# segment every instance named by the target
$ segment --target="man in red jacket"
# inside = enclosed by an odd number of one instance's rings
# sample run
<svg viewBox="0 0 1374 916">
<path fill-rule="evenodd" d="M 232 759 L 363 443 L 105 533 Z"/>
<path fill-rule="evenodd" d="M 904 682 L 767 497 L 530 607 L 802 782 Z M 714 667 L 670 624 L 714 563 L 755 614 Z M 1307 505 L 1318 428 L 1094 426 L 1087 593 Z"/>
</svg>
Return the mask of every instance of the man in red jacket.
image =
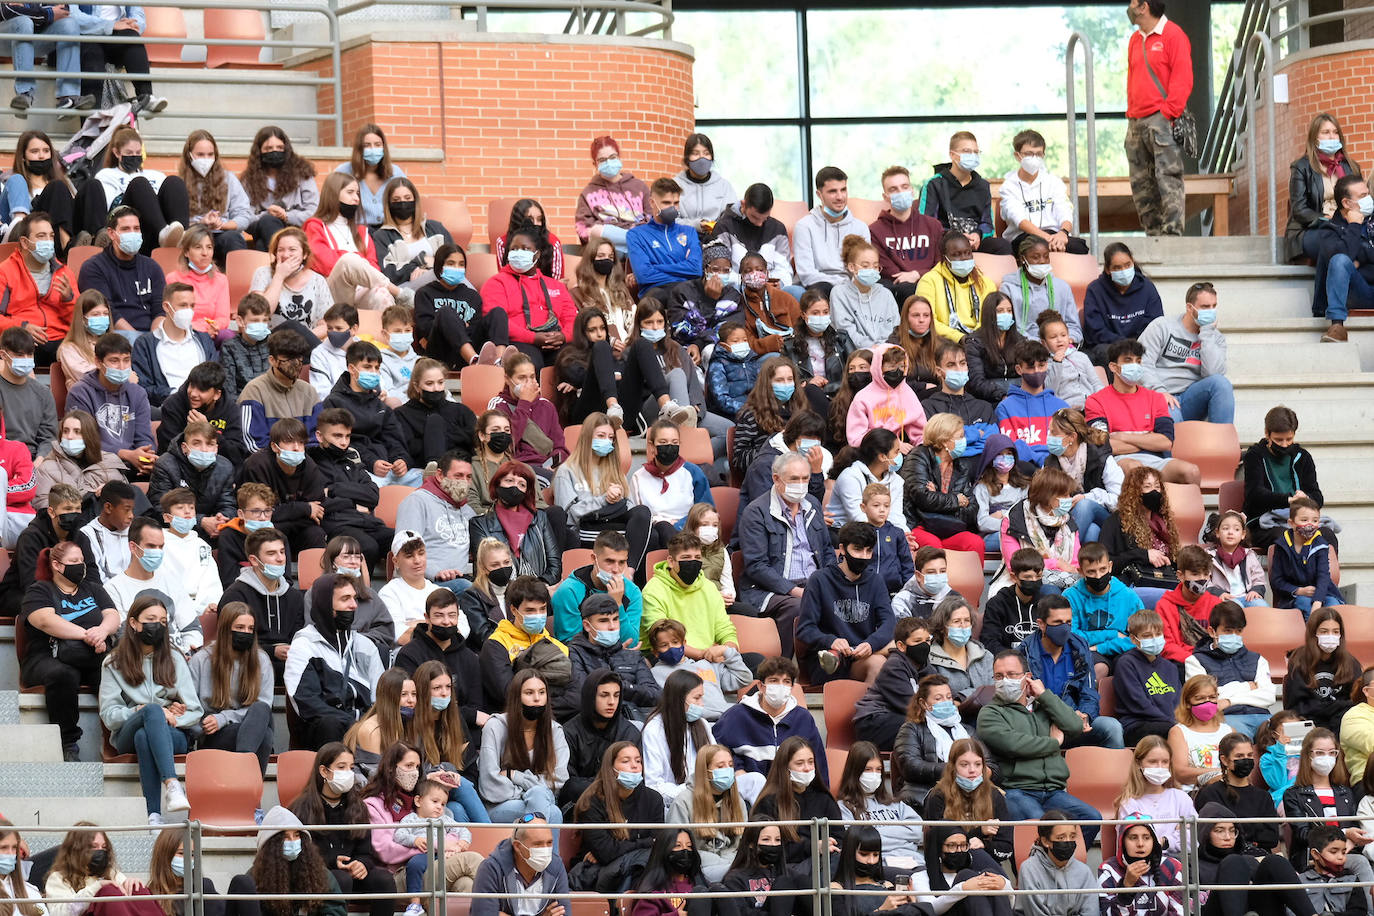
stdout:
<svg viewBox="0 0 1374 916">
<path fill-rule="evenodd" d="M 1129 36 L 1127 103 L 1128 129 L 1125 141 L 1132 193 L 1141 223 L 1147 235 L 1182 235 L 1185 215 L 1184 166 L 1182 151 L 1172 136 L 1172 122 L 1184 113 L 1193 85 L 1190 41 L 1181 28 L 1165 17 L 1165 0 L 1130 0 L 1128 16 L 1138 29 Z"/>
<path fill-rule="evenodd" d="M 50 217 L 44 212 L 33 212 L 21 223 L 15 234 L 20 248 L 0 264 L 0 330 L 18 326 L 33 336 L 36 347 L 34 361 L 39 366 L 51 365 L 71 323 L 76 285 L 69 269 L 55 258 L 55 231 Z"/>
</svg>

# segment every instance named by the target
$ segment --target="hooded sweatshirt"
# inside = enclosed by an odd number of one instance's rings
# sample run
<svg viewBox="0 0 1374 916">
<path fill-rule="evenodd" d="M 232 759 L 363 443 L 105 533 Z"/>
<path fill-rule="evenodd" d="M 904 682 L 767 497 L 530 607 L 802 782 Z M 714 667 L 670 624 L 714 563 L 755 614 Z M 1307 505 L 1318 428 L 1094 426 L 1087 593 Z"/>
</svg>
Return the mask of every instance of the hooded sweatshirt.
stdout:
<svg viewBox="0 0 1374 916">
<path fill-rule="evenodd" d="M 655 564 L 654 574 L 642 590 L 643 612 L 641 622 L 641 637 L 660 619 L 670 618 L 680 622 L 686 629 L 686 644 L 700 648 L 739 642 L 734 625 L 730 621 L 718 589 L 706 576 L 700 575 L 688 586 L 684 586 L 671 571 L 668 560 Z"/>
<path fill-rule="evenodd" d="M 932 305 L 934 329 L 942 336 L 959 344 L 965 336 L 978 330 L 983 319 L 983 304 L 989 295 L 996 291 L 995 283 L 976 268 L 969 276 L 962 279 L 955 276 L 944 261 L 940 260 L 931 270 L 922 276 L 917 285 L 917 294 L 927 299 Z"/>
<path fill-rule="evenodd" d="M 1202 327 L 1196 335 L 1184 326 L 1180 316 L 1155 318 L 1138 338 L 1145 351 L 1142 361 L 1145 371 L 1142 385 L 1177 396 L 1205 377 L 1227 374 L 1227 340 L 1216 324 Z"/>
<path fill-rule="evenodd" d="M 713 168 L 704 180 L 698 180 L 685 169 L 673 177 L 682 191 L 679 206 L 681 222 L 694 224 L 702 220 L 715 221 L 725 209 L 740 202 L 740 198 L 729 181 Z"/>
<path fill-rule="evenodd" d="M 905 220 L 898 220 L 891 209 L 884 209 L 869 227 L 871 241 L 878 248 L 881 274 L 886 278 L 891 278 L 900 273 L 914 270 L 923 275 L 933 268 L 939 258 L 938 247 L 944 228 L 937 219 L 919 212 L 919 208 L 914 206 L 909 210 Z"/>
<path fill-rule="evenodd" d="M 881 284 L 876 284 L 865 292 L 860 289 L 853 278 L 847 276 L 832 287 L 830 299 L 834 326 L 846 334 L 856 348 L 870 348 L 887 340 L 900 319 L 899 307 L 891 291 Z"/>
<path fill-rule="evenodd" d="M 483 314 L 488 315 L 496 308 L 503 308 L 509 318 L 509 335 L 512 343 L 534 344 L 534 329 L 546 325 L 552 317 L 565 337 L 570 337 L 577 310 L 570 293 L 561 281 L 546 276 L 537 270 L 530 274 L 518 274 L 508 263 L 483 284 L 480 293 L 483 305 Z"/>
<path fill-rule="evenodd" d="M 549 867 L 535 877 L 531 884 L 526 885 L 516 867 L 513 840 L 507 839 L 502 841 L 478 868 L 472 889 L 475 894 L 504 894 L 504 897 L 474 898 L 470 911 L 473 916 L 492 916 L 539 912 L 550 902 L 556 904 L 568 913 L 572 912 L 566 869 L 556 852 Z M 563 895 L 549 902 L 542 898 L 525 898 L 523 894 L 539 894 L 543 893 Z"/>
<path fill-rule="evenodd" d="M 1037 465 L 1042 465 L 1049 454 L 1047 442 L 1050 434 L 1050 420 L 1055 411 L 1070 406 L 1047 387 L 1037 394 L 1029 394 L 1018 384 L 1012 383 L 1004 399 L 997 406 L 996 417 L 1001 432 L 1016 441 L 1017 454 L 1020 459 L 1032 461 Z"/>
<path fill-rule="evenodd" d="M 459 706 L 476 708 L 483 700 L 476 653 L 468 647 L 461 635 L 464 620 L 460 614 L 459 634 L 450 640 L 446 648 L 441 648 L 429 631 L 429 624 L 423 622 L 415 625 L 410 641 L 397 652 L 393 664 L 412 674 L 422 664 L 428 661 L 439 661 L 444 663 L 452 678 L 456 689 L 455 698 Z M 475 719 L 468 727 L 475 726 Z"/>
<path fill-rule="evenodd" d="M 876 568 L 870 562 L 856 580 L 851 580 L 838 564 L 822 566 L 807 581 L 801 601 L 796 627 L 796 639 L 807 646 L 807 656 L 814 656 L 820 649 L 828 649 L 836 639 L 845 639 L 852 647 L 867 642 L 875 652 L 892 642 L 895 620 L 889 596 Z"/>
<path fill-rule="evenodd" d="M 992 213 L 990 184 L 976 170 L 971 172 L 970 182 L 961 185 L 952 172 L 952 161 L 934 166 L 934 176 L 922 189 L 919 205 L 920 212 L 937 219 L 945 228 L 953 228 L 952 223 L 956 220 L 968 225 L 970 229 L 960 231 L 976 231 L 985 238 L 994 235 L 995 227 Z"/>
<path fill-rule="evenodd" d="M 625 705 L 618 705 L 613 715 L 608 719 L 596 713 L 596 694 L 599 687 L 606 682 L 619 682 L 619 676 L 607 668 L 590 673 L 582 683 L 579 693 L 580 707 L 578 714 L 564 724 L 564 734 L 569 750 L 569 781 L 565 786 L 565 793 L 576 798 L 596 778 L 606 750 L 615 742 L 628 741 L 638 746 L 640 741 L 640 728 L 629 718 Z"/>
<path fill-rule="evenodd" d="M 127 382 L 110 391 L 100 380 L 101 369 L 95 369 L 85 374 L 68 392 L 66 410 L 84 410 L 94 417 L 101 436 L 101 450 L 110 453 L 153 445 L 148 395 L 141 386 Z"/>
<path fill-rule="evenodd" d="M 1123 293 L 1106 271 L 1089 285 L 1086 291 L 1083 311 L 1084 343 L 1090 346 L 1106 345 L 1120 339 L 1139 337 L 1150 323 L 1163 315 L 1162 301 L 1153 282 L 1137 269 L 1131 282 Z"/>
<path fill-rule="evenodd" d="M 870 239 L 870 230 L 847 209 L 840 220 L 833 222 L 826 218 L 822 204 L 817 204 L 810 212 L 801 218 L 793 228 L 794 258 L 798 283 L 805 286 L 823 282 L 838 284 L 846 280 L 848 275 L 841 253 L 844 238 L 849 235 L 857 235 L 866 240 Z"/>
<path fill-rule="evenodd" d="M 397 509 L 396 529 L 416 531 L 421 534 L 427 549 L 426 578 L 434 581 L 439 572 L 455 568 L 464 575 L 471 575 L 472 569 L 469 546 L 469 521 L 477 515 L 467 500 L 457 503 L 440 487 L 438 474 L 426 477 L 420 488 L 405 498 Z"/>
<path fill-rule="evenodd" d="M 1101 916 L 1183 916 L 1184 906 L 1181 891 L 1159 892 L 1150 893 L 1132 893 L 1112 894 L 1099 897 Z M 1177 886 L 1183 883 L 1179 861 L 1163 854 L 1153 828 L 1146 822 L 1144 825 L 1154 839 L 1151 867 L 1136 886 Z M 1128 864 L 1124 845 L 1119 844 L 1116 856 L 1102 863 L 1099 875 L 1099 884 L 1106 889 L 1124 888 L 1124 877 Z"/>
<path fill-rule="evenodd" d="M 1035 283 L 1026 274 L 1024 268 L 1004 277 L 998 289 L 1011 300 L 1017 329 L 1023 336 L 1033 340 L 1039 339 L 1037 318 L 1044 311 L 1053 310 L 1060 314 L 1066 325 L 1073 343 L 1077 346 L 1082 344 L 1083 334 L 1078 317 L 1078 309 L 1071 286 L 1065 281 L 1051 274 L 1041 283 Z"/>
<path fill-rule="evenodd" d="M 509 417 L 512 427 L 512 437 L 515 443 L 514 459 L 536 466 L 544 465 L 552 458 L 556 464 L 566 459 L 570 453 L 565 443 L 564 432 L 553 403 L 541 396 L 531 400 L 517 399 L 512 396 L 508 388 L 503 387 L 498 395 L 491 400 L 487 409 L 497 410 Z M 527 427 L 532 422 L 552 443 L 552 453 L 548 455 L 542 454 L 525 441 L 524 435 Z"/>
<path fill-rule="evenodd" d="M 292 637 L 285 668 L 284 685 L 294 707 L 303 718 L 337 717 L 340 712 L 355 721 L 371 706 L 376 685 L 384 669 L 374 643 L 362 635 L 336 629 L 332 605 L 335 575 L 325 574 L 316 580 L 310 591 L 310 623 Z"/>
<path fill-rule="evenodd" d="M 1023 916 L 1099 916 L 1098 897 L 1092 890 L 1096 883 L 1092 871 L 1087 864 L 1072 856 L 1062 867 L 1055 862 L 1046 849 L 1037 841 L 1017 872 L 1019 888 L 1024 891 L 1048 889 L 1084 889 L 1082 894 L 1026 895 L 1017 898 Z"/>
<path fill-rule="evenodd" d="M 1181 686 L 1178 664 L 1162 654 L 1151 658 L 1134 645 L 1118 659 L 1113 675 L 1113 685 L 1116 701 L 1116 715 L 1125 730 L 1151 722 L 1174 722 Z"/>
<path fill-rule="evenodd" d="M 106 296 L 112 312 L 112 325 L 123 319 L 136 330 L 147 332 L 155 316 L 161 315 L 165 278 L 162 270 L 152 258 L 137 253 L 130 261 L 118 259 L 112 246 L 85 261 L 80 270 L 77 285 L 80 290 L 96 289 Z"/>
<path fill-rule="evenodd" d="M 793 284 L 792 251 L 787 229 L 781 221 L 769 216 L 761 227 L 753 225 L 740 211 L 740 202 L 736 201 L 719 216 L 716 226 L 716 242 L 727 245 L 731 253 L 732 270 L 738 271 L 742 257 L 751 252 L 757 252 L 767 260 L 769 277 L 778 281 L 785 286 Z"/>
<path fill-rule="evenodd" d="M 575 223 L 577 234 L 583 243 L 587 242 L 591 227 L 598 225 L 613 225 L 627 230 L 646 221 L 652 208 L 648 185 L 628 172 L 623 170 L 617 177 L 618 181 L 609 180 L 598 173 L 585 186 L 576 204 Z M 482 299 L 487 299 L 484 289 Z"/>
<path fill-rule="evenodd" d="M 846 437 L 849 444 L 857 448 L 865 433 L 874 428 L 888 429 L 912 444 L 920 443 L 926 421 L 925 411 L 915 393 L 903 379 L 895 388 L 888 384 L 880 371 L 874 373 L 870 384 L 855 395 L 849 409 L 846 422 Z M 893 345 L 881 344 L 873 347 L 873 365 L 881 366 L 882 355 Z"/>
<path fill-rule="evenodd" d="M 795 736 L 806 740 L 816 754 L 817 780 L 829 785 L 828 768 L 823 751 L 824 745 L 813 717 L 808 708 L 797 703 L 794 695 L 788 695 L 781 714 L 773 716 L 761 707 L 761 687 L 724 712 L 712 728 L 716 742 L 730 749 L 734 755 L 736 770 L 767 775 L 779 746 L 787 738 Z"/>
<path fill-rule="evenodd" d="M 254 616 L 258 642 L 272 656 L 277 645 L 290 644 L 293 637 L 304 625 L 305 617 L 303 592 L 291 584 L 285 576 L 275 581 L 270 589 L 264 584 L 255 570 L 250 567 L 242 570 L 237 578 L 224 589 L 218 606 L 223 607 L 234 601 L 241 601 L 248 605 Z"/>
<path fill-rule="evenodd" d="M 572 669 L 572 677 L 568 685 L 560 690 L 554 700 L 555 715 L 563 721 L 578 713 L 581 685 L 596 672 L 611 669 L 622 679 L 621 705 L 638 712 L 637 719 L 647 716 L 659 702 L 661 687 L 652 673 L 643 653 L 636 649 L 626 649 L 620 641 L 608 648 L 593 642 L 584 632 L 580 632 L 567 643 Z"/>
<path fill-rule="evenodd" d="M 1056 233 L 1074 218 L 1074 206 L 1070 202 L 1064 181 L 1043 166 L 1030 182 L 1023 181 L 1019 167 L 1010 171 L 1004 178 L 999 193 L 999 208 L 1005 224 L 1003 237 L 1011 242 L 1023 234 L 1020 223 L 1029 219 L 1037 228 Z"/>
<path fill-rule="evenodd" d="M 1121 655 L 1134 647 L 1127 634 L 1127 621 L 1132 614 L 1143 609 L 1143 603 L 1136 592 L 1113 576 L 1105 595 L 1098 595 L 1089 591 L 1085 580 L 1081 579 L 1063 593 L 1073 612 L 1072 628 L 1084 637 L 1095 652 L 1107 657 Z"/>
<path fill-rule="evenodd" d="M 606 594 L 604 583 L 593 577 L 593 565 L 589 564 L 575 569 L 552 593 L 551 632 L 562 641 L 567 642 L 582 633 L 581 604 L 588 595 L 593 593 Z M 643 602 L 641 590 L 629 577 L 622 577 L 624 589 L 620 612 L 620 639 L 622 643 L 629 640 L 638 641 L 641 629 Z"/>
</svg>

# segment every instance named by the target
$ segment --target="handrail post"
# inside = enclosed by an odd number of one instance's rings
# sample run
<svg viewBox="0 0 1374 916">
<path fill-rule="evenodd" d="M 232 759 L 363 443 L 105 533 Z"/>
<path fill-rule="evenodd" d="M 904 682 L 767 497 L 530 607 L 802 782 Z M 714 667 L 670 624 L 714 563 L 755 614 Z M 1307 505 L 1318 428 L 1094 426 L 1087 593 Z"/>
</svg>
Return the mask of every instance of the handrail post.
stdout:
<svg viewBox="0 0 1374 916">
<path fill-rule="evenodd" d="M 828 845 L 822 846 L 819 829 L 819 820 L 813 818 L 810 825 L 810 832 L 811 858 L 813 865 L 813 913 L 817 916 L 824 916 L 825 901 L 822 896 L 828 896 L 829 882 L 822 880 L 821 865 L 821 859 L 825 857 L 828 866 Z"/>
<path fill-rule="evenodd" d="M 1259 164 L 1258 136 L 1256 128 L 1256 105 L 1255 64 L 1251 57 L 1251 49 L 1257 46 L 1261 54 L 1265 80 L 1264 91 L 1264 110 L 1266 118 L 1266 145 L 1268 172 L 1266 183 L 1266 201 L 1269 212 L 1268 233 L 1271 263 L 1279 264 L 1279 247 L 1277 227 L 1277 157 L 1275 111 L 1273 92 L 1274 77 L 1273 44 L 1267 35 L 1256 32 L 1238 53 L 1239 66 L 1243 69 L 1244 81 L 1237 80 L 1238 91 L 1245 93 L 1243 99 L 1238 101 L 1235 107 L 1239 110 L 1243 104 L 1246 115 L 1245 132 L 1247 136 L 1248 192 L 1250 235 L 1259 235 L 1258 207 L 1259 178 L 1258 174 Z"/>
<path fill-rule="evenodd" d="M 199 820 L 188 820 L 186 827 L 186 837 L 183 843 L 183 890 L 188 896 L 187 916 L 204 916 L 203 865 L 203 836 Z M 191 868 L 184 868 L 188 860 Z"/>
<path fill-rule="evenodd" d="M 1098 251 L 1099 231 L 1097 172 L 1097 152 L 1095 118 L 1095 90 L 1093 70 L 1093 53 L 1090 40 L 1081 32 L 1075 31 L 1070 35 L 1066 49 L 1066 90 L 1070 185 L 1069 192 L 1072 203 L 1072 219 L 1075 232 L 1080 232 L 1078 182 L 1078 161 L 1076 127 L 1077 118 L 1074 70 L 1075 48 L 1081 44 L 1084 52 L 1086 109 L 1085 114 L 1088 163 L 1090 251 Z"/>
</svg>

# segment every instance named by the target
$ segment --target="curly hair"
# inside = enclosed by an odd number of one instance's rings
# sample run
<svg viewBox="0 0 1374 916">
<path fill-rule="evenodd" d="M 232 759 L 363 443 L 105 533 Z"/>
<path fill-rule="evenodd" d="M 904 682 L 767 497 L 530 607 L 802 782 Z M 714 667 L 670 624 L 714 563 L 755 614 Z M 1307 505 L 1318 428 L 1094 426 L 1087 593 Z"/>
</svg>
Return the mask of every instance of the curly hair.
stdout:
<svg viewBox="0 0 1374 916">
<path fill-rule="evenodd" d="M 325 904 L 319 897 L 330 892 L 330 877 L 323 859 L 312 841 L 302 842 L 300 853 L 295 860 L 287 860 L 281 851 L 285 833 L 279 832 L 270 837 L 258 850 L 249 872 L 260 895 L 278 895 L 291 894 L 303 896 L 305 900 L 261 900 L 260 905 L 267 916 L 292 916 L 298 908 L 312 913 Z"/>
<path fill-rule="evenodd" d="M 802 385 L 797 384 L 798 372 L 796 365 L 789 359 L 775 356 L 768 359 L 763 363 L 757 379 L 746 400 L 744 409 L 753 413 L 759 430 L 770 436 L 781 431 L 788 418 L 811 409 Z M 787 416 L 783 415 L 778 399 L 774 396 L 771 385 L 780 368 L 789 368 L 793 374 L 794 392 L 790 401 L 786 403 Z"/>
<path fill-rule="evenodd" d="M 293 186 L 314 180 L 316 170 L 313 163 L 295 153 L 290 139 L 279 126 L 267 125 L 260 129 L 254 138 L 244 170 L 240 175 L 240 181 L 253 207 L 259 208 L 272 193 L 268 186 L 268 177 L 261 161 L 261 148 L 268 139 L 279 139 L 284 143 L 285 161 L 278 174 L 276 187 L 279 192 L 286 192 Z"/>
<path fill-rule="evenodd" d="M 1149 520 L 1150 512 L 1144 506 L 1141 500 L 1142 488 L 1147 477 L 1153 477 L 1158 483 L 1161 496 L 1160 516 L 1165 520 L 1169 537 L 1169 555 L 1172 559 L 1179 549 L 1179 538 L 1176 524 L 1162 477 L 1156 469 L 1138 466 L 1126 473 L 1118 502 L 1118 514 L 1120 518 L 1122 531 L 1130 537 L 1140 549 L 1148 549 L 1152 541 Z"/>
</svg>

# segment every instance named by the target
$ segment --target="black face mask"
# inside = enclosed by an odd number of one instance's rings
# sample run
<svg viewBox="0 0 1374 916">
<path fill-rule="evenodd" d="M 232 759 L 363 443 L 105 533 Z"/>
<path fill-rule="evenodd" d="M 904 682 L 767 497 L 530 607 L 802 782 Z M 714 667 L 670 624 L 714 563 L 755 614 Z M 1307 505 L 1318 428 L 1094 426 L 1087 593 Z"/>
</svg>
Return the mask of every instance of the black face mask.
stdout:
<svg viewBox="0 0 1374 916">
<path fill-rule="evenodd" d="M 495 492 L 496 498 L 504 505 L 509 508 L 513 508 L 520 505 L 525 502 L 526 492 L 518 487 L 512 486 L 498 486 Z"/>
<path fill-rule="evenodd" d="M 1298 452 L 1298 446 L 1295 442 L 1285 446 L 1276 446 L 1271 442 L 1268 446 L 1271 453 L 1277 457 L 1290 457 L 1294 455 Z"/>
<path fill-rule="evenodd" d="M 144 645 L 151 646 L 157 646 L 162 643 L 166 635 L 166 624 L 159 622 L 143 623 L 138 635 L 140 640 Z"/>
<path fill-rule="evenodd" d="M 1157 491 L 1145 492 L 1140 495 L 1142 505 L 1151 512 L 1156 514 L 1160 513 L 1162 507 L 1163 495 L 1161 491 Z"/>
<path fill-rule="evenodd" d="M 1025 581 L 1018 581 L 1016 587 L 1022 594 L 1033 600 L 1039 596 L 1042 586 L 1041 580 Z"/>
<path fill-rule="evenodd" d="M 131 174 L 137 172 L 141 169 L 143 161 L 142 155 L 124 155 L 119 157 L 119 164 L 121 170 Z"/>
<path fill-rule="evenodd" d="M 845 562 L 849 570 L 856 575 L 862 575 L 871 562 L 872 557 L 863 558 L 854 556 L 846 552 L 844 555 Z"/>
<path fill-rule="evenodd" d="M 905 655 L 918 670 L 925 668 L 929 661 L 931 647 L 931 643 L 918 643 L 909 645 L 905 649 Z"/>
<path fill-rule="evenodd" d="M 341 633 L 351 631 L 355 616 L 356 611 L 336 611 L 334 614 L 334 620 L 336 631 Z"/>
<path fill-rule="evenodd" d="M 415 201 L 395 201 L 390 204 L 390 210 L 394 219 L 404 221 L 412 219 L 415 214 Z"/>
<path fill-rule="evenodd" d="M 437 407 L 444 403 L 447 399 L 447 395 L 446 391 L 441 390 L 421 391 L 421 401 L 427 406 L 432 408 Z"/>
<path fill-rule="evenodd" d="M 1089 588 L 1096 593 L 1101 593 L 1107 589 L 1111 581 L 1112 577 L 1112 573 L 1093 577 L 1084 577 L 1084 580 Z"/>
<path fill-rule="evenodd" d="M 83 513 L 77 512 L 72 512 L 70 513 L 64 513 L 57 516 L 57 524 L 63 531 L 72 532 L 78 529 L 82 526 L 84 519 Z"/>
<path fill-rule="evenodd" d="M 337 459 L 342 458 L 348 453 L 349 449 L 346 449 L 333 444 L 321 446 L 321 450 L 325 456 Z"/>
<path fill-rule="evenodd" d="M 610 258 L 595 258 L 592 263 L 594 271 L 601 276 L 608 276 L 612 273 L 615 264 L 615 260 Z"/>
<path fill-rule="evenodd" d="M 263 166 L 274 169 L 279 169 L 285 164 L 286 158 L 286 152 L 283 150 L 279 151 L 265 152 L 260 154 L 260 160 Z"/>
<path fill-rule="evenodd" d="M 30 174 L 38 176 L 45 176 L 51 173 L 52 169 L 52 158 L 44 158 L 46 159 L 26 160 L 26 166 Z"/>
<path fill-rule="evenodd" d="M 756 847 L 758 859 L 761 865 L 768 867 L 776 867 L 782 864 L 783 860 L 783 845 L 759 845 Z"/>
<path fill-rule="evenodd" d="M 700 574 L 702 566 L 702 561 L 698 560 L 681 560 L 678 565 L 678 576 L 684 584 L 689 585 L 693 584 Z"/>
<path fill-rule="evenodd" d="M 882 376 L 888 386 L 894 388 L 902 382 L 905 378 L 905 371 L 898 369 L 884 370 Z"/>
<path fill-rule="evenodd" d="M 511 581 L 514 571 L 513 566 L 504 566 L 495 568 L 488 573 L 488 578 L 491 583 L 498 587 L 505 587 Z"/>
<path fill-rule="evenodd" d="M 86 572 L 86 564 L 84 562 L 64 565 L 61 571 L 63 576 L 73 583 L 80 583 L 84 580 Z"/>
<path fill-rule="evenodd" d="M 496 454 L 504 454 L 510 449 L 512 442 L 512 436 L 510 432 L 503 431 L 499 431 L 490 434 L 488 441 L 488 447 L 490 451 Z"/>
<path fill-rule="evenodd" d="M 692 849 L 677 849 L 669 852 L 667 858 L 667 864 L 674 874 L 690 876 L 697 872 L 699 858 L 697 852 Z"/>
<path fill-rule="evenodd" d="M 99 875 L 104 874 L 109 867 L 110 861 L 110 855 L 108 850 L 101 849 L 91 851 L 89 862 L 89 872 L 93 875 Z"/>
<path fill-rule="evenodd" d="M 1056 860 L 1066 862 L 1074 856 L 1078 844 L 1074 841 L 1056 841 L 1051 843 L 1049 849 L 1052 855 Z"/>
<path fill-rule="evenodd" d="M 870 384 L 872 380 L 871 372 L 854 372 L 849 375 L 848 381 L 848 385 L 851 391 L 857 393 Z"/>
<path fill-rule="evenodd" d="M 1243 758 L 1234 761 L 1231 767 L 1231 773 L 1237 778 L 1247 778 L 1253 772 L 1255 765 L 1255 760 L 1250 758 Z"/>
<path fill-rule="evenodd" d="M 432 638 L 439 642 L 445 642 L 453 640 L 457 636 L 458 630 L 457 625 L 448 624 L 444 625 L 430 625 L 429 632 Z"/>
<path fill-rule="evenodd" d="M 347 220 L 352 221 L 356 214 L 358 205 L 353 203 L 345 203 L 341 201 L 338 204 L 339 214 Z"/>
<path fill-rule="evenodd" d="M 662 467 L 667 467 L 678 461 L 680 446 L 676 444 L 666 444 L 655 446 L 656 462 Z"/>
<path fill-rule="evenodd" d="M 543 714 L 547 707 L 546 704 L 532 705 L 522 704 L 521 708 L 522 716 L 526 721 L 537 721 Z"/>
<path fill-rule="evenodd" d="M 964 869 L 971 867 L 972 861 L 971 852 L 967 850 L 956 852 L 941 852 L 940 859 L 942 865 L 945 869 L 956 873 Z"/>
<path fill-rule="evenodd" d="M 232 631 L 231 634 L 231 646 L 234 651 L 239 652 L 244 652 L 250 649 L 256 642 L 255 634 L 251 632 Z"/>
<path fill-rule="evenodd" d="M 856 859 L 854 863 L 854 872 L 857 877 L 866 878 L 880 878 L 883 873 L 883 868 L 881 860 L 872 863 L 860 861 Z"/>
</svg>

